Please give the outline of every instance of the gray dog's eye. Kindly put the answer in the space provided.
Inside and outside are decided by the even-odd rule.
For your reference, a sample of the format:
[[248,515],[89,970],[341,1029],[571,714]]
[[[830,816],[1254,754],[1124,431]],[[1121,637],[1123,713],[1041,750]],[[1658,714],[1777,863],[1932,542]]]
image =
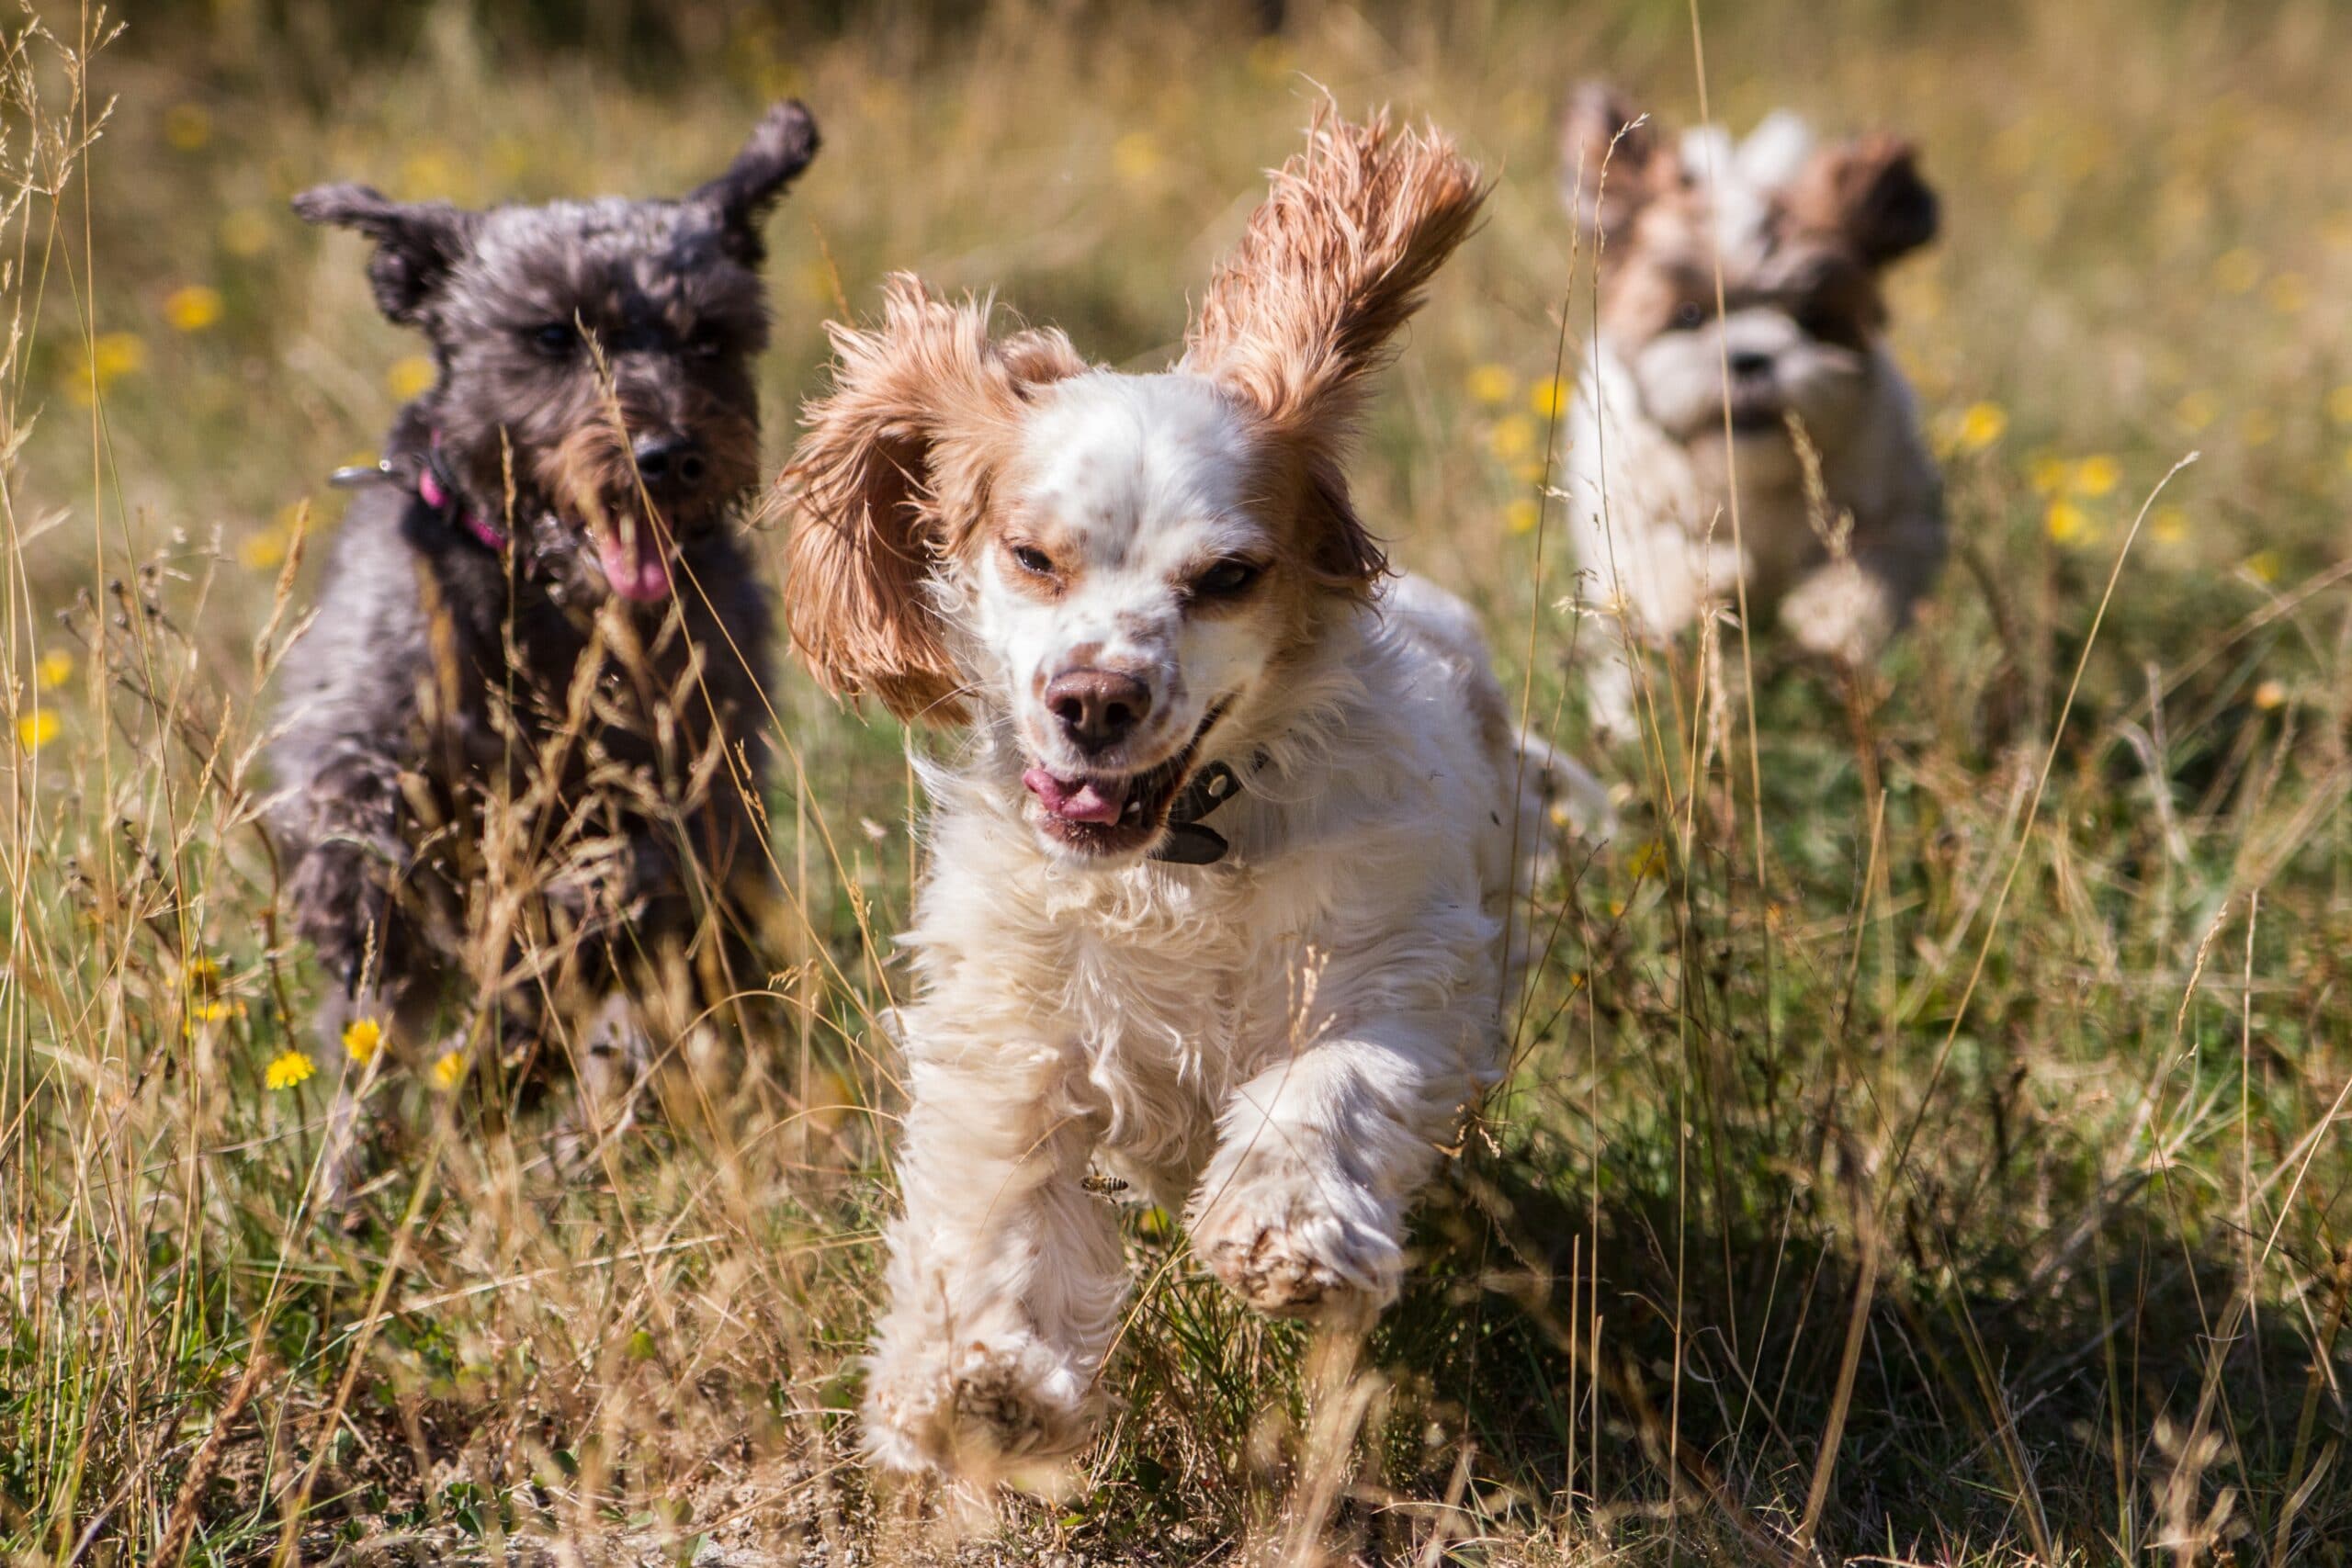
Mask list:
[[1672,330],[1684,331],[1694,330],[1702,324],[1706,319],[1706,310],[1698,303],[1686,301],[1678,307],[1669,323]]
[[551,357],[569,356],[577,340],[577,333],[571,322],[555,321],[544,324],[533,330],[530,335],[533,345],[540,352]]

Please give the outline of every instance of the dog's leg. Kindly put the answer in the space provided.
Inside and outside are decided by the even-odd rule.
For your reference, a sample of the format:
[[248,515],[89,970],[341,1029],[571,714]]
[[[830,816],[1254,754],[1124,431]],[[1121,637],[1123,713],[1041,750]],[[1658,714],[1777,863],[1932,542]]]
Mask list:
[[1455,1027],[1434,1020],[1378,1021],[1326,1038],[1246,1082],[1236,1091],[1220,1119],[1220,1142],[1190,1207],[1193,1248],[1223,1280],[1253,1307],[1277,1316],[1305,1316],[1347,1326],[1364,1326],[1396,1298],[1401,1275],[1403,1209],[1434,1167],[1438,1149],[1476,1083],[1467,1072],[1431,1067],[1455,1059]]
[[1779,617],[1792,639],[1809,652],[1858,667],[1873,659],[1906,620],[1914,602],[1930,585],[1946,554],[1946,536],[1939,511],[1926,509],[1898,514],[1871,529],[1858,529],[1849,554],[1826,561],[1797,582],[1782,599]]
[[1111,1211],[1080,1185],[1098,1130],[1069,1100],[1076,1072],[1059,1050],[910,1041],[913,1095],[899,1167],[906,1210],[890,1232],[889,1306],[877,1326],[865,1403],[865,1447],[881,1464],[900,1472],[939,1471],[981,1484],[1002,1480],[1040,1482],[1089,1439],[1100,1409],[1097,1372],[1114,1334],[1129,1285]]

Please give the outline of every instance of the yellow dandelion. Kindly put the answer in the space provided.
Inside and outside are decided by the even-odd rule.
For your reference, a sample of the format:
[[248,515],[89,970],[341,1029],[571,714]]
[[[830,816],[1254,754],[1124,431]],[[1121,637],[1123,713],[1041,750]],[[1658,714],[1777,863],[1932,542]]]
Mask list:
[[395,361],[386,373],[386,385],[396,399],[405,402],[421,396],[434,386],[437,378],[437,372],[431,359],[423,355],[408,355]]
[[1514,535],[1523,535],[1534,531],[1540,520],[1540,506],[1531,498],[1522,497],[1511,501],[1506,508],[1505,520],[1508,530]]
[[78,357],[76,374],[67,388],[70,399],[80,406],[86,407],[118,379],[142,370],[146,362],[146,346],[142,338],[128,331],[99,333]]
[[1650,840],[1639,846],[1629,863],[1629,869],[1636,879],[1662,873],[1667,865],[1666,849],[1661,840]]
[[1510,415],[1497,421],[1488,436],[1488,447],[1495,457],[1507,462],[1523,458],[1536,448],[1537,433],[1532,421],[1521,415]]
[[431,1078],[436,1088],[446,1090],[455,1089],[464,1078],[467,1069],[467,1061],[460,1052],[453,1050],[444,1054],[435,1061],[430,1070]]
[[2283,315],[2300,314],[2309,306],[2311,295],[2308,281],[2301,274],[2290,272],[2281,274],[2273,278],[2265,291],[2265,298],[2273,310]]
[[175,290],[165,299],[164,310],[165,320],[175,330],[186,333],[200,333],[217,323],[223,313],[224,304],[222,297],[217,289],[202,285],[188,285]]
[[2325,401],[2326,413],[2331,421],[2339,424],[2352,424],[2352,382],[2337,385],[2331,390]]
[[1530,405],[1536,417],[1548,421],[1558,419],[1566,410],[1571,390],[1570,384],[1560,377],[1545,377],[1533,383],[1530,390]]
[[293,1089],[315,1076],[316,1066],[311,1056],[301,1051],[289,1049],[269,1062],[265,1071],[265,1088],[273,1092]]
[[2246,572],[2259,581],[2266,584],[2277,583],[2284,565],[2277,551],[2265,548],[2247,558],[2244,564]]
[[255,571],[273,571],[283,564],[288,550],[288,538],[286,529],[273,525],[248,535],[239,544],[237,553],[239,563]]
[[187,1010],[191,1022],[216,1022],[230,1017],[236,1010],[232,1003],[220,998],[207,998],[190,1002]]
[[1499,364],[1489,363],[1477,366],[1469,372],[1465,383],[1468,393],[1475,401],[1489,407],[1498,407],[1510,400],[1515,385],[1515,379],[1509,368]]
[[74,654],[64,649],[53,649],[40,657],[36,666],[36,680],[40,689],[50,691],[59,689],[71,678],[75,668]]
[[2064,458],[2046,454],[2035,457],[2029,468],[2029,481],[2036,493],[2045,496],[2054,495],[2067,487],[2073,471],[2072,467]]
[[218,232],[220,245],[231,255],[242,259],[252,259],[268,250],[276,231],[270,217],[254,208],[238,208],[225,214],[220,220]]
[[2250,448],[2266,446],[2276,440],[2279,434],[2279,422],[2273,412],[2266,408],[2254,408],[2246,411],[2240,420],[2239,437],[2242,444]]
[[2213,263],[2212,278],[2215,286],[2227,294],[2243,295],[2252,290],[2261,279],[2262,265],[2259,255],[2248,247],[2236,247],[2223,254]]
[[2087,542],[2093,531],[2092,520],[2085,509],[2071,500],[2062,497],[2051,501],[2045,513],[2045,531],[2052,541],[2062,545]]
[[2176,547],[2187,539],[2188,528],[2188,518],[2185,509],[2179,505],[2167,504],[2157,508],[2149,524],[2151,535],[2158,544]]
[[42,709],[19,717],[17,728],[17,738],[21,748],[29,753],[57,739],[62,725],[53,710]]
[[172,107],[165,114],[163,126],[164,137],[168,144],[180,152],[193,152],[203,148],[209,141],[212,128],[210,115],[203,106],[192,103],[182,103]]
[[379,1023],[374,1018],[361,1017],[352,1021],[342,1032],[342,1043],[348,1056],[356,1064],[365,1066],[374,1059],[381,1044],[382,1031]]
[[1148,131],[1138,130],[1123,135],[1113,144],[1112,156],[1113,169],[1121,179],[1130,184],[1140,184],[1149,179],[1161,165],[1161,153],[1158,141]]
[[2276,679],[2267,679],[2258,683],[2252,694],[2253,705],[2258,709],[2265,711],[2276,710],[2285,703],[2287,695],[2285,685]]
[[183,980],[191,990],[208,992],[217,987],[220,976],[220,969],[217,961],[207,955],[199,954],[186,961],[183,966]]
[[2211,393],[2200,390],[2192,390],[2182,397],[2175,406],[2174,416],[2177,423],[2188,434],[2197,434],[2209,427],[2219,415],[2218,402]]
[[2113,491],[2120,479],[2120,466],[2113,457],[2101,454],[2085,457],[2072,469],[2071,487],[2076,494],[2091,497],[2104,496]]
[[1996,402],[1978,401],[1969,406],[1962,415],[1955,433],[1955,442],[1959,450],[1968,453],[1983,452],[1999,441],[2007,429],[2008,418],[2005,409]]

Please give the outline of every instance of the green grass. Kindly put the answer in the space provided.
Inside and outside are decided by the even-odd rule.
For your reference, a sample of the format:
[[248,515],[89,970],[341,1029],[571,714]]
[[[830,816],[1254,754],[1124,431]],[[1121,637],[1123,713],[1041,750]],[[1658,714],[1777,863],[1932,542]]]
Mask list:
[[1884,668],[1847,682],[1756,646],[1756,743],[1590,756],[1625,795],[1618,842],[1538,893],[1527,917],[1556,936],[1521,1010],[1517,1069],[1423,1211],[1408,1297],[1361,1351],[1252,1319],[1220,1294],[1159,1215],[1130,1227],[1142,1295],[1111,1377],[1122,1411],[1071,1496],[928,1515],[868,1485],[851,1429],[898,1097],[889,1052],[863,1021],[887,985],[913,857],[900,734],[785,682],[776,848],[805,916],[781,933],[778,1115],[736,1146],[644,1123],[595,1182],[560,1182],[537,1161],[548,1121],[401,1080],[405,1150],[349,1227],[310,1199],[328,1077],[273,1091],[265,1068],[304,1032],[320,981],[273,923],[277,874],[253,819],[288,519],[334,525],[325,472],[371,447],[413,344],[372,314],[355,243],[302,231],[284,198],[330,176],[466,200],[676,189],[718,165],[771,94],[807,97],[828,147],[775,225],[768,443],[779,465],[839,299],[865,310],[891,268],[999,295],[1112,364],[1155,365],[1322,83],[1351,108],[1384,100],[1440,119],[1497,175],[1492,215],[1417,322],[1356,468],[1361,505],[1406,563],[1470,593],[1537,726],[1583,752],[1566,595],[1556,502],[1522,533],[1549,432],[1536,392],[1591,310],[1550,186],[1549,107],[1572,79],[1605,72],[1674,124],[1697,113],[1690,14],[1679,5],[1299,7],[1279,40],[1214,11],[888,8],[834,30],[605,6],[469,21],[455,7],[339,24],[327,7],[160,7],[74,74],[87,21],[58,6],[6,79],[4,310],[17,330],[0,364],[0,499],[9,531],[5,666],[18,736],[6,790],[7,958],[0,977],[0,1547],[22,1562],[319,1562],[883,1560],[1610,1562],[2343,1562],[2351,1537],[2352,1273],[2352,164],[2340,157],[2342,17],[2189,0],[1961,13],[1900,5],[1702,6],[1711,107],[1737,127],[1775,105],[1915,134],[1946,200],[1946,236],[1895,280],[1896,339],[1947,449],[1957,558]]

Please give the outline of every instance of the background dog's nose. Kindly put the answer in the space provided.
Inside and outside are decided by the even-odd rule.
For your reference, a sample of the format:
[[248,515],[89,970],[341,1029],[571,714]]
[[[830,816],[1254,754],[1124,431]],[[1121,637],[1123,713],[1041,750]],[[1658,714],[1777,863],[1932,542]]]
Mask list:
[[1129,736],[1150,710],[1150,690],[1136,678],[1114,671],[1089,668],[1066,671],[1050,682],[1045,690],[1045,702],[1074,745],[1090,753],[1112,747]]
[[1733,351],[1728,357],[1729,370],[1734,377],[1744,379],[1750,379],[1763,376],[1772,368],[1773,360],[1770,355],[1758,351]]
[[632,455],[639,476],[649,488],[673,487],[690,489],[698,484],[707,472],[707,461],[694,442],[684,436],[668,435],[644,437],[634,446]]

